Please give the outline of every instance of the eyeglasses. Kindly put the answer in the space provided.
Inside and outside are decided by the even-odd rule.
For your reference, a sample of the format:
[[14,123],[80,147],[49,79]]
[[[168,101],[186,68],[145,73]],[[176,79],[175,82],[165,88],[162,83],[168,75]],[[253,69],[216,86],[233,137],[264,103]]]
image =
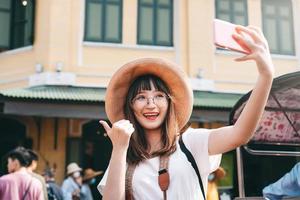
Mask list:
[[150,104],[150,98],[154,104],[158,106],[161,105],[166,104],[168,99],[169,99],[169,96],[163,93],[158,93],[160,94],[156,94],[152,97],[147,97],[146,95],[142,94],[138,94],[132,101],[132,103],[138,106],[144,106]]

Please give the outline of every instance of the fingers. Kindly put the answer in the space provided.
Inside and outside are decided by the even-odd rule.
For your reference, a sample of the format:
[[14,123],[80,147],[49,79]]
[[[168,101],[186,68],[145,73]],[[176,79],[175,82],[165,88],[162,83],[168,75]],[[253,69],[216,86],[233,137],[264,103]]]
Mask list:
[[100,120],[99,122],[104,128],[107,134],[111,129],[111,128],[106,121]]
[[248,28],[254,31],[259,35],[260,39],[260,42],[261,40],[263,46],[265,47],[263,48],[269,49],[267,40],[264,35],[261,29],[257,27],[253,26],[249,25],[251,26],[248,26]]
[[132,124],[131,124],[129,120],[128,120],[122,119],[124,120],[121,120],[113,124],[113,128],[114,127],[121,130],[121,129],[125,131],[128,134],[132,134],[134,132],[134,128]]
[[127,120],[123,119],[123,120],[118,121],[113,124],[111,128],[106,121],[100,120],[99,122],[104,128],[107,134],[109,134],[113,127],[114,128],[120,130],[124,130],[126,133],[131,134],[133,133],[135,129],[134,128],[132,124],[131,124],[129,120]]
[[249,49],[250,50],[248,54],[244,56],[235,59],[235,61],[239,61],[237,62],[244,61],[253,60],[257,62],[258,63],[266,63],[271,62],[269,58],[270,58],[268,43],[262,32],[259,27],[251,26],[246,27],[242,26],[236,26],[236,32],[232,36],[235,41],[245,50]]
[[246,55],[235,59],[235,61],[239,62],[248,60],[252,59],[252,56],[248,55]]
[[254,44],[245,38],[241,35],[237,34],[233,34],[232,36],[235,41],[243,48],[246,52],[251,53],[251,47],[252,49]]
[[255,26],[249,25],[248,28],[256,32],[260,37],[264,37],[263,33],[260,28]]
[[111,128],[107,123],[107,122],[101,120],[99,121],[103,126],[108,136],[111,141],[114,148],[117,149],[127,149],[130,141],[131,136],[134,131],[135,130],[133,126],[130,122],[129,120],[123,120],[125,119],[114,122]]
[[241,26],[238,25],[236,28],[237,33],[242,34],[242,32],[246,33],[247,34],[255,41],[261,41],[261,36],[252,28]]

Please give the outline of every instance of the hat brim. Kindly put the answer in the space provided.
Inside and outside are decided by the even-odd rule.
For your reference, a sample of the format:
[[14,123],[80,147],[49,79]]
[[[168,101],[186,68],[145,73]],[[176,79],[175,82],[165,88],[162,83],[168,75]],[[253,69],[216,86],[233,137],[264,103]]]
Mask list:
[[94,172],[93,175],[88,175],[83,177],[83,181],[85,181],[93,178],[102,174],[103,174],[103,171],[96,171],[98,172]]
[[69,175],[75,172],[81,172],[83,170],[80,168],[75,168],[77,169],[73,169],[67,172],[67,175]]
[[125,118],[124,110],[124,106],[129,87],[136,78],[142,75],[150,74],[158,77],[165,82],[169,89],[172,97],[172,101],[174,102],[175,108],[176,117],[179,129],[183,128],[186,124],[191,116],[193,105],[193,93],[191,88],[187,77],[181,67],[174,63],[163,59],[155,58],[142,58],[130,62],[124,65],[119,69],[115,73],[112,77],[108,85],[106,93],[105,102],[105,110],[109,120],[113,123],[120,120]]

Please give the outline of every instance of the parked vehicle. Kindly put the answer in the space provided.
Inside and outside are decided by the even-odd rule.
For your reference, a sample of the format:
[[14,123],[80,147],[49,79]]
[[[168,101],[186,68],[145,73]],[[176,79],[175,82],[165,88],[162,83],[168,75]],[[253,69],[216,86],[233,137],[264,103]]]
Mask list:
[[[300,161],[300,72],[286,74],[274,79],[272,87],[264,113],[260,123],[253,137],[249,143],[241,147],[236,150],[236,176],[234,186],[237,190],[233,191],[235,197],[238,196],[238,199],[247,199],[244,197],[252,197],[251,199],[260,199],[255,197],[261,197],[263,188],[277,180],[290,170],[296,163]],[[230,124],[234,124],[238,118],[246,103],[251,93],[251,91],[239,100],[234,107],[230,115]]]

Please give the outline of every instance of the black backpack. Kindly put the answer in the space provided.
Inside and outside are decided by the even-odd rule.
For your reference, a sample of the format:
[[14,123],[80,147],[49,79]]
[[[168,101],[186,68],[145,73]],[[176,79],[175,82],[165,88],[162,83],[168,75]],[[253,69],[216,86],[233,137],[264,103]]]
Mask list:
[[47,188],[48,200],[58,200],[58,199],[54,192],[52,187],[50,186],[52,185],[47,184]]

